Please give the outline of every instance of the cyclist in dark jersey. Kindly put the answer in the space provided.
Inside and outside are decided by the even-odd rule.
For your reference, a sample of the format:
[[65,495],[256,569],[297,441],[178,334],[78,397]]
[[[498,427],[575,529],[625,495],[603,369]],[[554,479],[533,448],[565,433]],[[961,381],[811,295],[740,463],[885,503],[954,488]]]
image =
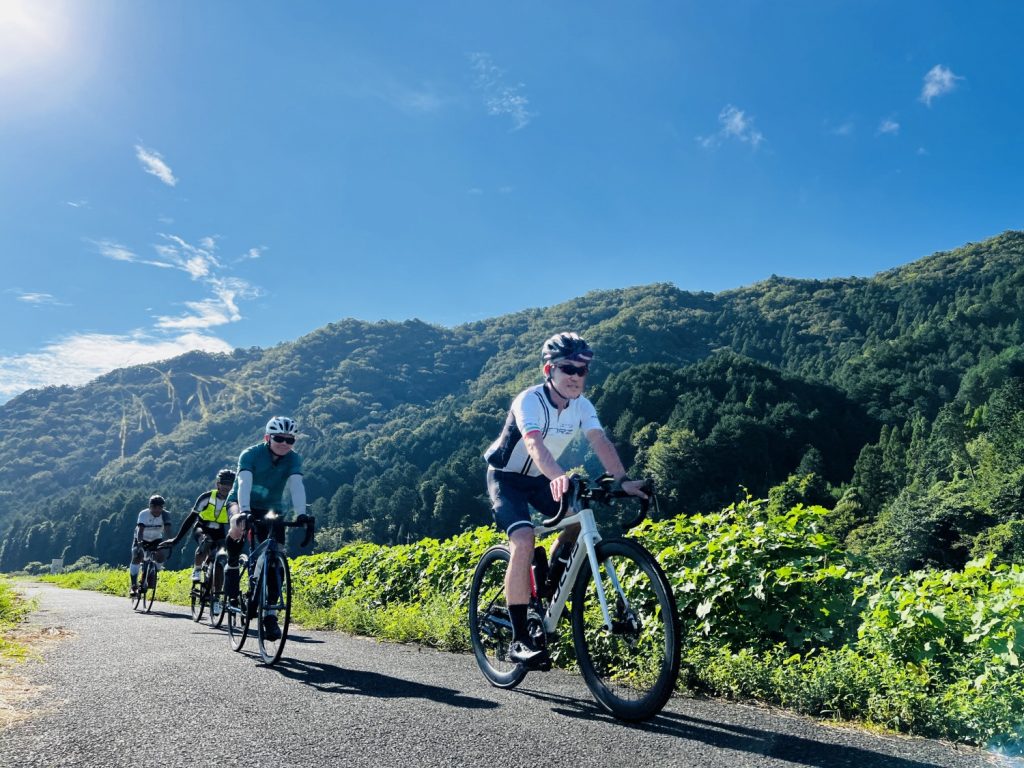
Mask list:
[[[511,558],[506,572],[505,592],[514,632],[509,654],[511,660],[533,667],[545,668],[548,651],[535,647],[527,631],[528,604],[531,595],[530,568],[534,556],[535,540],[529,506],[548,518],[556,513],[562,496],[569,489],[569,478],[557,459],[576,435],[582,431],[606,471],[613,475],[627,493],[644,498],[643,482],[630,480],[615,448],[605,434],[592,404],[582,394],[589,367],[594,355],[589,345],[575,333],[559,333],[545,341],[541,352],[544,383],[526,389],[514,399],[502,433],[484,453],[488,462],[487,483],[496,525],[508,535]],[[547,585],[557,584],[575,542],[580,527],[574,526],[561,532],[552,553]]]
[[192,576],[192,581],[199,581],[201,577],[201,570],[216,545],[223,541],[226,535],[228,526],[228,505],[227,498],[235,479],[235,472],[229,469],[221,469],[217,475],[215,488],[200,495],[189,514],[182,523],[175,537],[161,543],[173,548],[188,532],[194,528],[197,545]]
[[[267,422],[263,441],[244,450],[239,457],[235,482],[228,496],[230,526],[225,544],[228,555],[228,565],[225,576],[225,592],[229,601],[237,601],[239,590],[239,556],[243,547],[243,536],[250,517],[257,540],[261,542],[272,534],[278,542],[284,543],[284,528],[279,517],[273,527],[265,518],[268,511],[279,507],[286,489],[290,492],[293,510],[300,520],[305,519],[306,497],[302,476],[301,457],[292,449],[296,439],[296,424],[291,418],[276,415]],[[271,614],[265,619],[264,634],[270,641],[281,637],[276,615]],[[270,602],[277,602],[279,584],[268,583]]]

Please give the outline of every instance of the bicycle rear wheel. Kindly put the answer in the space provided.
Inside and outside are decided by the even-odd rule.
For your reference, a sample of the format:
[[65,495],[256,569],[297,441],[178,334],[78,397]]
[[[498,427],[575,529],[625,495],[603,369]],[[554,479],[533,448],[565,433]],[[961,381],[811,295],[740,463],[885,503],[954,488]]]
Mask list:
[[143,566],[144,586],[142,597],[142,601],[146,613],[150,613],[155,597],[157,585],[157,570],[154,562],[148,562]]
[[[249,633],[250,614],[249,605],[250,597],[248,584],[240,585],[237,606],[226,605],[225,610],[227,614],[227,629],[230,645],[235,652],[240,651]],[[247,582],[247,557],[243,554],[240,559],[239,570],[243,580]]]
[[677,610],[667,579],[654,557],[635,541],[615,538],[603,540],[597,544],[598,574],[614,625],[610,632],[605,624],[589,562],[585,560],[572,592],[572,617],[573,639],[584,680],[598,702],[617,718],[634,721],[646,719],[661,711],[671,695],[678,675],[680,660],[680,634]]
[[[264,571],[260,580],[260,599],[257,613],[258,623],[257,632],[258,646],[261,658],[265,664],[273,665],[280,659],[286,642],[289,625],[292,587],[290,577],[290,572],[287,559],[278,552],[275,557],[266,559]],[[279,637],[274,638],[268,637],[266,630],[266,621],[271,616],[275,617],[278,625]],[[272,579],[276,578],[280,586],[279,596],[276,602],[270,603],[268,589]],[[273,576],[276,569],[277,576]]]
[[209,625],[214,628],[219,628],[222,624],[226,614],[224,584],[224,576],[226,564],[226,556],[215,558],[211,571],[210,592],[210,604],[208,616]]
[[129,600],[133,610],[137,611],[142,600],[143,591],[142,588],[142,577],[143,573],[141,569],[138,575],[134,593],[130,593]]
[[501,688],[513,688],[523,680],[527,672],[523,665],[513,662],[508,657],[509,646],[512,640],[512,627],[505,596],[504,580],[510,557],[509,549],[503,545],[496,545],[487,550],[481,558],[474,573],[469,598],[469,630],[475,657],[482,673],[492,685]]

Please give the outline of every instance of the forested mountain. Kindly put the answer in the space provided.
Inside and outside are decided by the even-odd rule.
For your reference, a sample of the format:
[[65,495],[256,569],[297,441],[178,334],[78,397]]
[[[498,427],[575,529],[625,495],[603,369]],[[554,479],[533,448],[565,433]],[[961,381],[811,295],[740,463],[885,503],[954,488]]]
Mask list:
[[[9,449],[0,467],[0,571],[63,555],[67,563],[88,554],[110,563],[126,562],[132,523],[151,492],[163,493],[177,523],[220,466],[232,465],[241,449],[261,438],[262,426],[272,413],[292,414],[301,425],[307,489],[328,543],[360,538],[384,542],[445,535],[489,521],[480,451],[497,434],[513,394],[539,379],[538,347],[551,332],[572,328],[587,337],[598,353],[587,391],[634,472],[654,474],[665,491],[662,515],[712,510],[744,493],[835,507],[830,524],[854,549],[895,570],[932,562],[960,564],[974,551],[994,551],[1001,559],[1024,560],[1024,232],[1008,232],[989,240],[928,257],[871,278],[808,280],[777,278],[721,294],[687,293],[667,284],[594,292],[556,307],[531,310],[448,329],[418,322],[368,323],[348,319],[271,349],[239,350],[230,355],[189,354],[161,363],[118,370],[79,388],[53,387],[25,393],[0,407],[0,438]],[[582,452],[572,461],[591,465],[593,459]]]

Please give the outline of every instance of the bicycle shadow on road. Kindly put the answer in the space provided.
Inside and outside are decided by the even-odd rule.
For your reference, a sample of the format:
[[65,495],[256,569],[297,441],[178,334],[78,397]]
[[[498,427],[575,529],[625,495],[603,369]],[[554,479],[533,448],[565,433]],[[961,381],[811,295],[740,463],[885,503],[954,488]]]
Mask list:
[[452,706],[474,709],[490,709],[498,707],[497,703],[465,695],[457,690],[419,683],[400,678],[369,671],[346,669],[326,663],[284,659],[273,668],[284,676],[323,692],[341,694],[357,694],[380,698],[414,698],[427,699]]
[[944,768],[939,764],[884,754],[867,749],[726,723],[722,723],[672,712],[663,712],[647,722],[631,723],[618,720],[592,702],[528,689],[519,691],[534,698],[565,705],[552,707],[552,712],[571,718],[589,720],[601,720],[630,729],[675,737],[691,741],[700,741],[712,747],[756,754],[814,768],[834,768],[838,766],[850,766],[856,768]]

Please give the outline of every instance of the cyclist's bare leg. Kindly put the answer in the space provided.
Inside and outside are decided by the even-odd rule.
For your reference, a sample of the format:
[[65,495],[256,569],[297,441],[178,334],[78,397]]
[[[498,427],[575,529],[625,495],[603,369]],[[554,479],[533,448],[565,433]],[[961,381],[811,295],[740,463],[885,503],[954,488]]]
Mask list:
[[550,562],[548,570],[548,584],[554,588],[568,563],[569,556],[581,530],[578,524],[562,530],[557,537],[550,553]]
[[523,526],[513,531],[509,536],[510,561],[505,576],[505,589],[507,604],[512,605],[528,605],[531,596],[530,573],[535,543],[533,528],[529,526]]

